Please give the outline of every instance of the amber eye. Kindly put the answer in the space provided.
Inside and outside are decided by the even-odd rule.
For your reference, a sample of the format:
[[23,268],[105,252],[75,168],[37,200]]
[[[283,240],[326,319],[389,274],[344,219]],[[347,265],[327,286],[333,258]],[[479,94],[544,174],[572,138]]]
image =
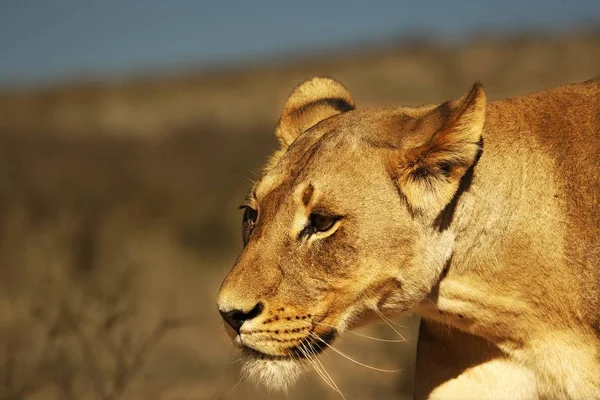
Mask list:
[[339,219],[341,217],[329,215],[317,213],[311,213],[309,219],[309,226],[312,232],[310,233],[325,232],[330,230]]
[[242,222],[242,230],[244,245],[248,242],[257,220],[258,216],[258,212],[254,209],[248,206],[240,207],[245,209]]

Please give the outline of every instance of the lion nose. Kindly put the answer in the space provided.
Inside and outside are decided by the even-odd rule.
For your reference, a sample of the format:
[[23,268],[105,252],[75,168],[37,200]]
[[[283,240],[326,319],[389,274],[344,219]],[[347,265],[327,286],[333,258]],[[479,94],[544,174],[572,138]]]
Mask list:
[[219,310],[220,313],[225,322],[229,325],[239,334],[240,330],[242,326],[245,321],[250,320],[260,315],[264,307],[262,303],[257,303],[249,312],[245,312],[237,309],[229,311],[225,311]]

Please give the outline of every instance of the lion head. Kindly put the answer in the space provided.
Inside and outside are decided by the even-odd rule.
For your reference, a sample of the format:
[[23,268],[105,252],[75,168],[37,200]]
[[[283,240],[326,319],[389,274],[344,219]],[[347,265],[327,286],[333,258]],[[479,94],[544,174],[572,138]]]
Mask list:
[[482,147],[481,135],[485,120],[486,96],[478,83],[463,98],[436,106],[404,108],[357,109],[344,85],[330,79],[318,77],[303,83],[295,89],[286,103],[275,133],[282,146],[270,160],[261,179],[256,182],[244,204],[243,231],[244,249],[220,289],[218,307],[231,337],[249,356],[244,369],[247,374],[273,388],[285,388],[300,374],[306,358],[325,350],[341,333],[367,321],[376,313],[389,314],[409,311],[423,300],[439,280],[452,253],[455,233],[444,228],[444,218],[465,176],[476,162]]

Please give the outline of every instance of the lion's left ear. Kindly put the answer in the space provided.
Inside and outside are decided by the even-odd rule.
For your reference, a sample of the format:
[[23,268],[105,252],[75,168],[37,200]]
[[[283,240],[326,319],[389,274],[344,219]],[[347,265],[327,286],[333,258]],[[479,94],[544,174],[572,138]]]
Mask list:
[[341,83],[329,78],[316,77],[302,83],[292,92],[285,105],[275,132],[282,146],[286,148],[301,134],[318,123],[334,115],[349,111],[355,108],[354,102],[348,91]]
[[465,97],[443,104],[424,115],[415,125],[420,132],[414,132],[412,136],[417,141],[403,147],[394,167],[399,187],[412,209],[422,214],[437,215],[452,200],[458,189],[461,179],[465,173],[476,161],[482,149],[482,134],[485,122],[486,106],[486,96],[481,84],[476,83]]

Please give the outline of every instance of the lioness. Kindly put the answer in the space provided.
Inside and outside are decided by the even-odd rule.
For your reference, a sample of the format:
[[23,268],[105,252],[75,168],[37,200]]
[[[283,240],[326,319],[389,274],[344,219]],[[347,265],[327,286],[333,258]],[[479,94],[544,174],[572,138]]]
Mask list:
[[483,86],[476,83],[464,97],[434,107],[357,109],[345,86],[331,79],[318,77],[298,85],[286,102],[276,133],[281,145],[248,196],[243,219],[244,250],[221,287],[217,304],[232,338],[249,356],[244,372],[273,388],[284,388],[297,377],[307,359],[322,351],[341,333],[367,321],[375,312],[387,315],[409,312],[422,316],[417,354],[416,398],[472,399],[600,398],[600,80],[593,80],[487,104]]

